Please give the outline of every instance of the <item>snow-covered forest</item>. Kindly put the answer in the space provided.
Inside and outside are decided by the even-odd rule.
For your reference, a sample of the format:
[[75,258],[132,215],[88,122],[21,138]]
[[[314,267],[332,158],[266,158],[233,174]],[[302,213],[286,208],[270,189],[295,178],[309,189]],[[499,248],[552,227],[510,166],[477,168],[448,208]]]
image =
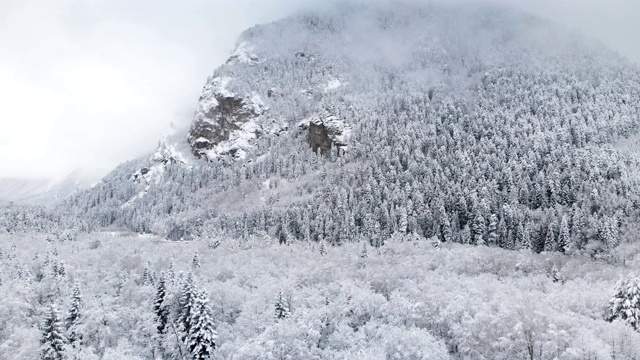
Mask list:
[[[536,254],[528,250],[510,251],[448,243],[438,247],[419,239],[396,239],[377,249],[365,242],[333,247],[315,243],[280,244],[274,239],[255,239],[251,243],[225,237],[187,242],[168,241],[156,237],[107,232],[80,236],[74,240],[51,239],[44,236],[2,236],[0,298],[0,359],[34,359],[50,342],[40,345],[45,330],[59,334],[61,354],[71,359],[187,359],[194,339],[209,337],[205,343],[216,359],[446,359],[450,358],[493,359],[631,359],[640,357],[640,334],[623,321],[605,322],[619,276],[638,266],[638,259],[615,265],[554,253]],[[204,325],[196,329],[194,317],[185,316],[185,304],[192,296],[191,310]],[[42,321],[50,319],[53,305],[58,324],[42,330]]]
[[637,239],[640,201],[638,142],[640,119],[640,69],[612,51],[543,20],[496,5],[381,3],[338,4],[246,30],[228,61],[207,79],[190,128],[163,137],[153,154],[121,164],[98,183],[52,207],[18,204],[0,205],[0,359],[110,359],[640,359],[640,282],[633,273],[640,263]]
[[[637,154],[619,145],[636,136],[640,114],[640,74],[636,68],[605,49],[568,35],[549,36],[557,29],[537,19],[499,8],[442,6],[392,9],[347,6],[318,15],[301,16],[248,30],[241,40],[239,50],[249,61],[240,61],[238,54],[217,70],[205,87],[196,116],[196,125],[217,102],[215,93],[247,94],[230,96],[262,99],[269,109],[247,122],[258,138],[230,138],[204,154],[209,161],[188,160],[189,154],[179,153],[180,145],[163,140],[156,154],[121,165],[95,187],[69,200],[70,209],[99,226],[125,227],[138,232],[158,234],[175,240],[208,237],[221,232],[235,238],[266,234],[284,241],[326,241],[333,245],[365,239],[378,247],[396,232],[466,244],[484,244],[501,248],[576,252],[598,257],[608,256],[620,241],[632,241],[638,213]],[[305,121],[338,119],[347,140],[342,148],[333,146],[331,156],[318,156],[309,149]],[[364,43],[389,56],[373,56],[351,45]],[[216,152],[235,148],[236,160]],[[430,34],[405,40],[403,34]],[[280,43],[283,33],[291,40]],[[466,25],[451,29],[451,23]],[[242,127],[234,132],[247,135]]]

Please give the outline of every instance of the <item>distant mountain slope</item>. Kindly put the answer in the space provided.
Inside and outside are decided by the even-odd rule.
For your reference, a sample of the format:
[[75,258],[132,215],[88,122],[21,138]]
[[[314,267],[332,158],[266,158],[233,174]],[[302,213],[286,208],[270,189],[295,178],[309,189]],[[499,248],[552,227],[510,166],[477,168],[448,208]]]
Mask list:
[[607,49],[577,37],[540,19],[499,6],[450,4],[421,5],[395,2],[383,3],[339,4],[249,29],[242,35],[232,56],[206,81],[191,128],[183,137],[197,161],[171,142],[162,142],[157,154],[121,165],[96,186],[68,202],[73,210],[104,225],[118,225],[179,240],[221,232],[244,239],[268,234],[286,242],[296,239],[338,243],[363,239],[380,246],[391,237],[422,237],[448,241],[544,251],[568,251],[608,257],[620,241],[632,240],[640,203],[637,158],[611,146],[638,132],[640,121],[640,74],[637,68]]
[[64,198],[84,189],[89,188],[91,180],[86,179],[78,174],[74,173],[60,179],[32,179],[10,178],[0,178],[0,203],[5,202],[12,202],[29,204],[34,205],[52,205],[61,202]]

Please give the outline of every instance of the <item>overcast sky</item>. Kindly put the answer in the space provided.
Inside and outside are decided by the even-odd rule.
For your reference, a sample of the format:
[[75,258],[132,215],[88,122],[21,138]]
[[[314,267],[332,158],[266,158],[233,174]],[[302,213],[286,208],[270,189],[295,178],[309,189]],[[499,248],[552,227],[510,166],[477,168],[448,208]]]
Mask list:
[[[0,0],[0,177],[58,177],[78,169],[101,175],[119,163],[151,151],[161,136],[169,130],[171,122],[180,125],[189,124],[201,89],[207,76],[227,58],[240,31],[255,24],[276,20],[314,1],[276,0],[17,0]],[[521,7],[597,39],[640,64],[640,46],[637,37],[640,32],[640,1],[614,1],[544,0],[525,3],[514,0]]]

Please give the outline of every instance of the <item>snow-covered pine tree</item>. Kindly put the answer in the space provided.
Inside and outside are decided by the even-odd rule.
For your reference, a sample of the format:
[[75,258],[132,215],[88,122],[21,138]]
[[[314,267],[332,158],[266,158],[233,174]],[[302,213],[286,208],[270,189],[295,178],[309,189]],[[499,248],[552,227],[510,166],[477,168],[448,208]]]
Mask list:
[[62,277],[66,277],[66,267],[64,261],[60,261],[58,265],[58,269],[57,276]]
[[322,240],[320,244],[320,248],[319,251],[321,256],[323,256],[327,255],[327,251],[324,240],[323,242]]
[[167,276],[169,280],[170,280],[172,285],[175,285],[175,267],[174,260],[173,256],[170,260],[167,272]]
[[73,286],[72,295],[68,312],[66,319],[65,319],[69,342],[73,344],[77,340],[79,340],[79,335],[76,328],[80,320],[81,315],[80,311],[83,305],[83,303],[80,285],[78,281],[76,281]]
[[475,216],[473,220],[472,235],[472,241],[477,245],[484,245],[485,243],[484,239],[485,227],[485,220],[480,211],[477,211]]
[[408,217],[406,208],[404,206],[400,206],[398,210],[398,222],[397,229],[401,234],[405,234],[407,233],[408,221]]
[[151,285],[154,283],[154,277],[151,263],[149,261],[145,266],[142,279],[142,285],[146,286]]
[[192,310],[189,316],[190,329],[187,335],[187,344],[193,360],[205,360],[212,359],[213,353],[217,346],[217,335],[213,318],[213,312],[211,308],[208,304],[209,300],[205,292],[197,290],[192,299]]
[[563,216],[561,222],[559,230],[557,245],[557,250],[561,252],[565,252],[568,248],[570,244],[570,234],[567,216]]
[[563,281],[562,277],[559,270],[555,264],[554,264],[551,270],[550,276],[553,282],[555,283]]
[[619,320],[624,322],[635,329],[635,330],[640,332],[640,279],[633,275],[629,275],[626,279],[621,279],[617,284],[615,288],[613,297],[610,299],[605,316],[606,321],[610,321]]
[[544,246],[544,251],[547,252],[552,252],[556,250],[557,246],[557,240],[555,234],[555,227],[552,221],[548,225],[545,237]]
[[440,220],[440,241],[443,242],[450,242],[452,238],[452,234],[451,223],[448,214],[445,212],[441,215]]
[[62,329],[61,322],[57,311],[53,303],[49,308],[47,315],[43,323],[42,329],[41,348],[41,360],[60,360],[64,359],[64,348],[66,340]]
[[54,259],[52,263],[51,274],[53,278],[57,277],[59,273],[58,270],[58,264],[57,260]]
[[191,315],[193,308],[194,300],[197,294],[198,289],[193,278],[193,275],[190,271],[182,287],[181,295],[178,302],[179,307],[178,310],[178,322],[182,335],[183,339],[187,337],[191,330]]
[[280,290],[276,298],[275,307],[275,318],[277,322],[277,320],[286,319],[290,317],[290,309],[288,304],[285,300],[281,291]]
[[620,242],[620,236],[618,228],[618,223],[616,217],[612,216],[606,218],[607,227],[609,228],[609,236],[608,240],[606,244],[608,249],[612,249],[618,246]]
[[489,218],[489,225],[487,230],[488,244],[488,245],[493,246],[497,246],[498,244],[498,219],[497,215],[493,214],[491,214]]
[[165,332],[168,321],[169,311],[167,304],[165,304],[166,294],[165,277],[163,273],[161,275],[156,288],[156,294],[154,300],[154,307],[153,309],[156,316],[156,320],[158,324],[157,329],[159,334],[163,334]]
[[367,250],[368,246],[366,241],[362,241],[362,249],[359,256],[362,259],[364,259],[368,257]]
[[199,255],[198,252],[195,252],[192,261],[192,266],[195,270],[195,268],[199,268],[201,266],[200,261]]

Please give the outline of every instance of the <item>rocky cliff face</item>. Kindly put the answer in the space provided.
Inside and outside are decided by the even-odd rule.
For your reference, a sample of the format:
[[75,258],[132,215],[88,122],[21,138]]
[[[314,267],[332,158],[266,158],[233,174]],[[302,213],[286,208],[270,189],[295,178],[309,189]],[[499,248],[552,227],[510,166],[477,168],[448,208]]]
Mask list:
[[350,133],[350,128],[346,123],[335,116],[327,116],[323,118],[316,116],[300,123],[300,127],[307,132],[307,137],[310,148],[314,153],[329,156],[335,146],[337,155],[344,151],[347,145]]
[[206,157],[210,158],[220,155],[241,156],[242,144],[226,144],[226,147],[220,145],[231,140],[238,140],[238,135],[246,141],[250,139],[260,137],[261,129],[255,126],[254,120],[265,112],[265,108],[260,97],[255,93],[247,98],[231,92],[225,87],[232,79],[217,77],[207,84],[200,99],[199,107],[190,131],[188,141],[194,154],[198,157]]
[[[268,149],[257,146],[262,139],[269,147],[269,138],[285,136],[302,119],[307,119],[305,128],[310,150],[328,155],[333,147],[345,148],[347,138],[341,138],[344,120],[329,119],[324,110],[335,101],[334,96],[340,93],[347,84],[331,58],[319,55],[320,49],[307,47],[301,39],[291,39],[287,42],[268,43],[278,40],[278,36],[262,33],[277,30],[282,25],[290,28],[291,24],[281,23],[270,27],[260,27],[249,30],[242,35],[238,45],[225,64],[220,67],[204,86],[188,137],[192,153],[199,158],[241,159],[246,157],[248,152],[264,153]],[[306,20],[294,26],[309,27]],[[299,29],[300,33],[309,29]]]

